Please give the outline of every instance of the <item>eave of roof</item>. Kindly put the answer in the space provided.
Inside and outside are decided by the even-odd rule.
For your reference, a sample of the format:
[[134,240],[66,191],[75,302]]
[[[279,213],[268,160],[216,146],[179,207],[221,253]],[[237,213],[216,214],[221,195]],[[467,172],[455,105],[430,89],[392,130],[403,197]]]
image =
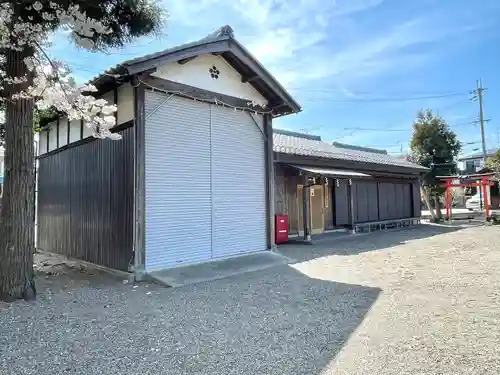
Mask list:
[[424,172],[429,169],[406,160],[397,158],[380,152],[372,152],[350,148],[342,148],[320,140],[308,138],[298,133],[291,133],[292,136],[281,130],[276,130],[273,134],[273,144],[274,152],[283,154],[343,161],[395,167],[415,171]]
[[300,105],[286,90],[269,72],[261,63],[254,58],[248,50],[235,39],[233,29],[227,25],[218,29],[202,39],[177,46],[158,52],[133,59],[127,60],[111,68],[104,73],[92,79],[90,83],[99,86],[105,86],[111,84],[119,77],[123,80],[127,80],[127,76],[137,74],[154,69],[171,61],[178,61],[191,58],[203,54],[221,54],[228,53],[235,56],[239,60],[253,72],[252,80],[251,84],[256,88],[265,86],[269,92],[272,92],[276,98],[280,98],[281,103],[270,103],[270,106],[281,107],[280,115],[291,113],[297,113],[302,110]]

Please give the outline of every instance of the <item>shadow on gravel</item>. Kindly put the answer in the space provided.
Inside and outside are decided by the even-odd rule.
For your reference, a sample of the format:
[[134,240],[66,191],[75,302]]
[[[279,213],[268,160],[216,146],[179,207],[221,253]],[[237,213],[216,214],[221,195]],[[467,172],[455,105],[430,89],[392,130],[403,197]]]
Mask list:
[[356,235],[340,235],[336,233],[328,234],[323,234],[313,237],[312,243],[300,242],[296,241],[292,243],[279,246],[279,253],[300,262],[306,261],[331,255],[347,256],[399,246],[411,241],[418,240],[466,229],[468,225],[437,225],[421,224],[413,227],[394,230],[380,231],[366,234]]
[[169,289],[149,284],[122,284],[120,279],[98,276],[98,283],[85,280],[80,274],[73,278],[69,273],[38,279],[38,290],[42,293],[36,302],[29,304],[21,301],[0,308],[1,346],[0,373],[25,374],[117,374],[130,373],[153,374],[229,374],[296,374],[319,375],[336,356],[351,335],[362,322],[381,292],[378,288],[313,279],[288,266],[278,266],[266,270],[249,273],[213,282]]

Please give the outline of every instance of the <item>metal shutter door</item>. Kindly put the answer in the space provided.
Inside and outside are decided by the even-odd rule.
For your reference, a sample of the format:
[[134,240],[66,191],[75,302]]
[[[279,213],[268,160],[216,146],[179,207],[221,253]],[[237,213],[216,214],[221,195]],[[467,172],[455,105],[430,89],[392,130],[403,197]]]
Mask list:
[[254,120],[262,127],[262,120],[261,116],[250,114],[219,106],[211,105],[212,137],[212,202],[213,206],[212,227],[212,246],[213,258],[220,258],[238,254],[265,250],[267,246],[266,241],[266,192],[264,138]]
[[146,155],[145,170],[146,190],[145,194],[146,204],[146,228],[145,232],[146,252],[146,268],[148,272],[163,268],[209,260],[211,256],[211,211],[210,172],[210,105],[174,96],[166,102],[168,95],[146,91],[146,113],[145,148]]

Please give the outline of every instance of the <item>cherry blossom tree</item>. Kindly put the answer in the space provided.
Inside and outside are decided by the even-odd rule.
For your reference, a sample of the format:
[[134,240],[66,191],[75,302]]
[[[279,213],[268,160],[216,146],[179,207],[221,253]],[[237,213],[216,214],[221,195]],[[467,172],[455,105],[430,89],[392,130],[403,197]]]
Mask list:
[[52,60],[47,53],[48,41],[51,34],[61,29],[65,30],[76,46],[95,52],[122,46],[134,38],[160,31],[165,13],[155,0],[59,0],[55,1],[0,0],[0,105],[5,111],[4,135],[5,161],[4,189],[0,213],[0,300],[30,299],[36,296],[33,269],[34,239],[34,134],[33,129],[34,111],[51,109],[64,114],[71,120],[82,120],[92,131],[95,137],[118,139],[110,130],[115,124],[114,113],[117,107],[91,95],[98,90],[93,85],[78,85],[71,77],[71,69],[61,61]]

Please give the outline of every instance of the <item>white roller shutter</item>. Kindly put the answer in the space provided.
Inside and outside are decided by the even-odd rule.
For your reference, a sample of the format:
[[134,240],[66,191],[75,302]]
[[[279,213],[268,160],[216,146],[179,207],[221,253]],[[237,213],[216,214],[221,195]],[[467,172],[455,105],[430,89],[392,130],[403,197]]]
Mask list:
[[[266,193],[264,140],[263,135],[248,113],[213,105],[211,109],[212,135],[212,198],[213,209],[212,238],[212,250],[213,258],[220,258],[238,254],[266,250]],[[262,116],[251,114],[262,130]]]
[[212,212],[210,183],[210,105],[203,103],[173,96],[166,102],[168,95],[159,93],[146,91],[146,121],[145,144],[146,160],[145,169],[146,191],[146,231],[145,235],[146,255],[146,271],[150,271],[209,260],[211,256],[211,220]]

